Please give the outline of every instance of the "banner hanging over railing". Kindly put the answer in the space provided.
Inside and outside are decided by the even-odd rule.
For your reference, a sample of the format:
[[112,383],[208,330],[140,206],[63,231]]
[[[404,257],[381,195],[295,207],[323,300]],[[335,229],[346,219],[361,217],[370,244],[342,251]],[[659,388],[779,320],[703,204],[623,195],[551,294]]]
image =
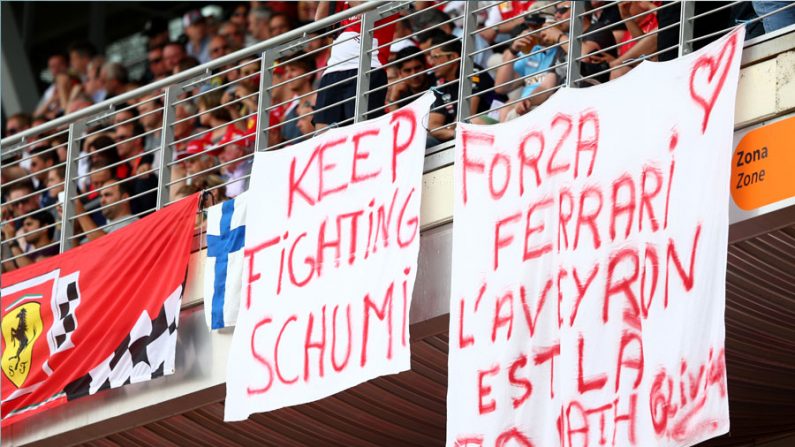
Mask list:
[[380,118],[333,130],[284,150],[256,154],[248,197],[241,304],[228,362],[225,421],[243,420],[253,413],[314,401],[379,376],[404,371],[410,368],[409,325],[408,319],[417,266],[421,185],[428,113],[434,97],[428,93],[406,107]]
[[2,312],[2,427],[77,398],[131,383],[142,382],[174,372],[179,311],[189,258],[198,199],[197,193],[99,239],[58,255],[3,275],[1,296]]
[[724,318],[730,164],[734,106],[744,31],[739,29],[699,51],[669,63],[643,63],[627,75],[607,85],[559,92],[534,112],[514,121],[494,126],[459,125],[456,143],[452,292],[451,298],[447,445],[582,446],[586,445],[689,446],[728,431],[729,421],[724,354]]

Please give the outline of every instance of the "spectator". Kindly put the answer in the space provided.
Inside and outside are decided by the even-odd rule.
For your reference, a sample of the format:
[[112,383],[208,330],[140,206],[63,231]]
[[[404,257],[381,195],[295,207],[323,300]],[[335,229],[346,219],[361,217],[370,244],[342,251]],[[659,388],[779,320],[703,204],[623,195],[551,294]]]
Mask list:
[[12,115],[7,119],[5,128],[5,132],[4,137],[8,137],[25,130],[29,129],[31,126],[32,117],[29,114],[21,112]]
[[186,149],[187,143],[191,136],[200,131],[197,127],[196,115],[199,109],[190,101],[186,101],[178,104],[175,108],[175,122],[172,129],[174,135],[175,151],[178,157]]
[[102,213],[107,220],[107,225],[104,230],[107,234],[118,230],[138,220],[137,216],[132,217],[131,201],[127,200],[131,197],[131,192],[126,182],[116,182],[113,180],[109,180],[102,184],[103,188],[100,193],[100,202],[103,208]]
[[297,124],[298,129],[303,136],[314,134],[315,128],[313,121],[313,113],[314,107],[312,103],[312,97],[303,99],[296,108],[296,112],[299,117]]
[[[117,164],[121,160],[115,147],[115,140],[106,134],[100,134],[95,138],[86,143],[86,149],[88,156],[88,163],[83,170],[79,164],[78,172],[79,176],[86,176],[91,170],[95,170],[99,167],[103,166],[116,165],[112,170],[113,176],[119,179],[123,179],[130,176],[130,165],[126,163]],[[89,185],[83,184],[83,190],[90,190]],[[88,198],[93,199],[94,195]]]
[[56,90],[56,83],[59,75],[67,73],[68,67],[67,58],[62,54],[54,54],[48,58],[48,70],[53,82],[45,91],[33,115],[46,115],[56,117],[57,113],[63,110],[58,93]]
[[[236,4],[229,18],[229,22],[230,22],[236,26],[238,31],[245,37],[248,29],[249,8],[247,3]],[[244,40],[244,46],[250,45],[250,43]]]
[[250,11],[248,18],[248,30],[250,34],[250,39],[248,39],[246,46],[249,46],[257,42],[265,40],[271,37],[270,30],[270,26],[271,10],[263,6],[257,6]]
[[312,22],[315,18],[317,7],[317,2],[311,1],[299,0],[297,6],[297,19],[300,24],[307,24]]
[[230,53],[231,49],[228,41],[226,37],[220,35],[216,35],[210,40],[209,47],[209,53],[212,60],[214,60],[224,56]]
[[179,64],[175,68],[173,74],[175,74],[195,67],[200,65],[198,60],[192,56],[187,56],[181,60]]
[[151,19],[145,24],[144,31],[144,35],[148,38],[147,43],[147,48],[161,48],[169,42],[169,36],[168,21],[164,18],[156,17]]
[[151,76],[151,81],[162,79],[169,74],[164,63],[163,52],[163,47],[157,46],[149,49],[147,56],[148,69]]
[[[359,59],[350,55],[359,55],[361,27],[360,16],[341,21],[342,32],[334,41],[327,67],[321,80],[316,102],[315,122],[317,127],[321,129],[331,124],[344,122],[353,117],[355,109],[356,79],[359,74]],[[377,54],[372,55],[369,69],[377,69],[370,74],[368,102],[368,110],[375,111],[368,114],[367,118],[374,118],[383,115],[387,91],[386,87],[387,79],[385,71],[381,68],[387,61],[389,54],[389,44],[394,36],[395,21],[400,15],[394,14],[375,22],[375,30],[373,34],[373,47],[381,47]],[[330,11],[330,2],[320,2],[317,7],[316,20],[320,20],[328,16]],[[345,2],[345,8],[360,4],[358,1]]]
[[86,212],[80,200],[75,200],[75,211],[83,232],[89,242],[125,227],[139,220],[139,216],[134,216],[131,207],[131,197],[133,193],[129,186],[129,181],[118,182],[112,178],[99,185],[101,212],[106,220],[106,225],[102,229]]
[[[456,36],[461,34],[462,30],[456,27],[449,14],[435,8],[429,8],[413,18],[412,24],[412,28],[416,30],[427,30],[422,32],[417,36],[419,45],[421,49],[425,50],[429,48],[431,39],[441,35],[451,35]],[[493,55],[492,50],[487,48],[491,45],[482,37],[480,33],[474,34],[475,40],[475,47],[473,53],[474,62],[482,66],[486,66],[489,58]]]
[[292,21],[288,15],[283,13],[276,13],[271,16],[269,23],[269,30],[270,36],[277,36],[285,33],[293,29],[293,25]]
[[[519,98],[527,98],[536,91],[541,84],[545,71],[553,65],[558,51],[557,47],[548,48],[542,45],[533,28],[537,29],[544,24],[544,19],[539,17],[540,20],[533,22],[533,27],[522,31],[503,53],[503,65],[498,68],[495,81],[497,87],[495,91],[499,94],[507,94],[517,88],[521,87]],[[517,106],[522,111],[520,102],[519,104],[500,109],[500,121],[506,121],[514,118]]]
[[488,9],[487,18],[484,24],[484,29],[478,33],[482,37],[489,43],[499,43],[509,39],[514,28],[521,25],[523,20],[522,15],[532,6],[533,2],[523,1],[503,1],[493,5]]
[[187,55],[195,57],[201,64],[211,61],[209,49],[210,36],[208,32],[207,21],[198,9],[187,12],[183,17],[183,25],[185,33],[188,37],[188,41],[185,47]]
[[655,3],[647,1],[625,1],[619,3],[619,11],[627,30],[619,43],[625,42],[618,49],[618,59],[607,53],[603,53],[602,59],[608,62],[610,68],[615,68],[610,74],[610,79],[615,79],[629,71],[631,67],[623,64],[627,61],[643,57],[654,52],[657,46],[657,36],[655,31],[659,28],[656,13],[650,11],[655,10]]
[[411,21],[406,19],[396,20],[396,24],[393,38],[393,42],[390,48],[390,52],[394,54],[403,49],[409,47],[416,47],[417,43],[414,39],[414,37],[410,37],[413,33]]
[[8,195],[8,199],[7,203],[11,208],[11,215],[14,220],[7,223],[18,229],[22,226],[22,217],[38,209],[39,209],[39,194],[37,194],[33,183],[30,179],[21,179],[14,183],[8,185],[4,185],[4,189]]
[[10,253],[15,259],[9,265],[3,264],[7,271],[26,266],[45,258],[59,254],[59,245],[53,242],[55,231],[55,221],[53,215],[45,211],[39,211],[24,218],[22,226],[18,233],[25,242],[24,248],[15,240],[12,227],[8,226],[3,227],[5,239],[11,242],[7,244],[10,249]]
[[[2,229],[3,236],[6,241],[13,241],[20,245],[20,251],[11,250],[10,254],[17,255],[25,252],[27,244],[24,238],[22,228],[25,217],[31,213],[39,209],[39,200],[38,196],[35,192],[33,184],[29,179],[23,178],[11,183],[3,186],[3,191],[7,196],[8,199],[3,207],[3,219],[4,223]],[[16,268],[13,263],[3,264],[6,271]],[[4,258],[10,257],[7,245],[3,245],[5,249]]]
[[199,120],[202,125],[212,130],[204,134],[201,138],[207,142],[210,146],[217,146],[227,133],[229,132],[228,127],[234,127],[226,125],[232,120],[229,110],[225,107],[220,107],[222,93],[218,90],[214,90],[206,93],[199,97],[198,105],[199,113]]
[[83,84],[83,90],[86,95],[90,97],[93,102],[97,103],[103,101],[107,96],[107,92],[104,87],[103,81],[100,75],[102,66],[104,65],[104,57],[100,56],[95,56],[89,63],[87,69],[87,77]]
[[95,103],[90,97],[85,94],[80,92],[80,90],[75,90],[76,94],[70,100],[67,107],[66,112],[67,114],[76,112],[77,111],[89,107]]
[[[569,19],[571,13],[569,4],[566,4],[555,8],[555,17],[556,25],[545,27],[540,34],[541,42],[550,47],[556,46],[561,50],[557,52],[555,63],[557,67],[553,72],[546,73],[538,87],[539,93],[524,101],[517,111],[521,114],[542,103],[554,93],[554,87],[566,83],[567,69],[565,62],[568,56],[569,47],[568,43]],[[584,76],[604,72],[598,76],[594,78],[592,82],[608,82],[610,74],[605,71],[609,68],[606,59],[617,57],[613,33],[606,29],[591,29],[590,14],[582,16],[582,23],[584,35],[581,46],[581,56],[589,56],[580,63],[580,74]],[[603,52],[599,50],[607,49]]]
[[621,42],[624,38],[627,29],[625,24],[621,22],[621,17],[617,2],[609,5],[604,1],[589,1],[586,6],[586,10],[591,11],[590,18],[592,29],[606,28],[612,32],[616,42]]
[[[49,168],[50,168],[58,163],[58,157],[55,150],[51,148],[48,141],[37,145],[30,151],[31,157],[30,170],[35,187],[41,189],[45,184]],[[46,206],[52,203],[50,198],[45,199],[43,197],[41,201],[42,206]]]
[[136,107],[140,117],[139,120],[143,127],[146,134],[144,141],[144,148],[147,152],[152,151],[160,147],[161,139],[161,131],[163,115],[163,107],[159,92],[152,92],[142,98]]
[[68,49],[69,59],[69,63],[71,71],[80,78],[81,82],[85,82],[87,79],[87,70],[90,62],[97,52],[93,45],[86,41],[78,41],[70,45]]
[[240,30],[232,21],[228,21],[221,24],[219,28],[218,36],[225,37],[230,46],[232,51],[237,51],[245,46],[245,32]]
[[47,175],[46,185],[49,192],[52,196],[58,198],[59,193],[63,192],[65,187],[64,183],[65,173],[65,166],[58,166],[48,171],[48,177]]
[[242,133],[230,132],[220,143],[221,150],[219,156],[222,177],[229,183],[226,186],[226,193],[228,197],[232,198],[240,194],[248,188],[248,177],[250,173],[253,162],[253,158],[249,155],[245,147],[245,140],[241,140]]
[[127,69],[122,64],[114,62],[110,62],[103,64],[100,74],[100,78],[106,91],[107,99],[121,94],[127,91],[128,76]]
[[[22,230],[26,242],[25,257],[28,258],[28,263],[33,263],[45,258],[59,254],[59,245],[54,243],[55,229],[55,220],[52,213],[45,211],[39,211],[30,215],[24,219]],[[17,264],[21,267],[26,265],[18,259]]]
[[436,83],[432,73],[433,72],[429,72],[425,57],[417,47],[406,47],[397,52],[395,56],[396,63],[395,64],[399,79],[405,81],[394,84],[390,89],[388,95],[389,111],[395,110],[405,105],[421,93],[427,90]]
[[164,46],[162,51],[164,68],[166,75],[169,75],[174,73],[176,69],[186,56],[185,48],[181,43],[174,41],[168,43]]
[[157,176],[152,172],[154,159],[153,154],[144,152],[142,135],[144,131],[142,126],[137,121],[130,124],[117,126],[115,130],[115,138],[117,145],[117,151],[120,159],[127,162],[130,166],[130,171],[133,178],[130,183],[129,189],[132,194],[131,209],[136,215],[145,212],[153,211],[156,205],[157,193]]
[[[461,41],[451,36],[437,36],[432,42],[432,48],[430,55],[437,84],[437,98],[433,105],[429,118],[429,128],[433,137],[441,141],[446,141],[454,138],[454,126],[440,127],[445,125],[454,123],[456,119],[459,84],[459,62],[461,54]],[[489,90],[494,86],[494,81],[488,73],[484,71],[477,76],[472,76],[472,95],[478,95],[470,99],[470,109],[473,114],[489,110],[495,93]],[[484,70],[478,64],[474,64],[475,70]]]
[[299,117],[297,109],[304,96],[312,91],[312,86],[313,74],[310,73],[315,69],[313,58],[306,56],[304,52],[299,52],[289,57],[291,58],[284,64],[285,68],[285,78],[287,81],[286,85],[293,100],[289,104],[285,112],[283,119],[284,123],[280,128],[280,134],[283,141],[288,141],[300,137],[302,133],[298,126],[297,118]]

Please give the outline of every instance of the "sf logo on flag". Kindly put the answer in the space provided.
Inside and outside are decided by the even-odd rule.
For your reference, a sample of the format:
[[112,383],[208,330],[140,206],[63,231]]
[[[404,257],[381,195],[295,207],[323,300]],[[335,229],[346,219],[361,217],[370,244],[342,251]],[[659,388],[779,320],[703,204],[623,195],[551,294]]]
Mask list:
[[[78,286],[79,271],[60,277],[60,269],[49,272],[2,288],[2,371],[7,380],[19,390],[12,396],[17,396],[31,392],[33,386],[39,383],[52,373],[48,360],[52,354],[65,351],[74,347],[71,337],[77,326],[75,311],[80,303],[80,294]],[[10,396],[4,391],[4,400]]]
[[30,369],[34,345],[42,332],[43,324],[40,311],[40,304],[36,302],[29,302],[21,305],[6,314],[2,320],[2,331],[5,347],[2,356],[2,369],[7,378],[18,388],[22,386],[28,376]]

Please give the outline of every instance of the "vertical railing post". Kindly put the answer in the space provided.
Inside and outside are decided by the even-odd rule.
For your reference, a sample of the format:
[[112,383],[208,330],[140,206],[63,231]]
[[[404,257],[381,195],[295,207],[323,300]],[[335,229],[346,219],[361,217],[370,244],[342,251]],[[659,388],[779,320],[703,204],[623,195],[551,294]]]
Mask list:
[[478,1],[468,0],[464,5],[462,48],[459,70],[458,103],[456,107],[456,122],[464,122],[472,113],[470,106],[471,102],[468,98],[472,93],[472,83],[471,78],[474,71],[474,58],[468,53],[476,49],[474,33],[477,32],[477,18],[475,14],[470,11],[477,9]]
[[692,44],[693,34],[694,22],[692,18],[695,14],[695,1],[686,1],[682,0],[680,6],[680,15],[679,38],[678,56],[680,57],[691,52],[692,52]]
[[570,87],[574,86],[576,81],[581,77],[580,66],[578,59],[582,53],[581,46],[581,41],[579,38],[583,32],[583,28],[582,24],[583,20],[582,14],[585,14],[585,2],[577,1],[571,1],[571,10],[569,30],[566,86]]
[[61,233],[60,242],[60,252],[64,252],[72,247],[73,223],[75,212],[73,201],[78,194],[77,181],[78,165],[77,160],[80,150],[80,139],[84,132],[85,128],[85,120],[79,120],[69,125],[66,161],[65,167],[64,184],[64,200],[62,206]]
[[[368,92],[371,77],[369,73],[371,66],[372,57],[379,57],[372,54],[373,44],[373,29],[375,24],[377,11],[371,10],[362,14],[361,19],[359,70],[359,74],[356,79],[356,93],[354,111],[354,122],[359,122],[365,119],[368,109]],[[380,46],[386,42],[378,42]]]
[[161,132],[160,153],[158,180],[157,203],[156,209],[160,209],[167,204],[170,197],[169,191],[171,179],[171,171],[169,165],[173,160],[174,147],[171,145],[174,141],[173,125],[176,120],[176,108],[174,104],[177,99],[180,88],[176,84],[166,87],[163,97],[163,116]]
[[256,127],[255,146],[255,151],[265,151],[268,147],[268,137],[265,133],[270,126],[270,114],[268,110],[272,105],[272,93],[270,89],[273,83],[273,79],[272,72],[278,50],[277,48],[265,50],[261,55],[261,61],[260,78],[256,117],[257,117]]

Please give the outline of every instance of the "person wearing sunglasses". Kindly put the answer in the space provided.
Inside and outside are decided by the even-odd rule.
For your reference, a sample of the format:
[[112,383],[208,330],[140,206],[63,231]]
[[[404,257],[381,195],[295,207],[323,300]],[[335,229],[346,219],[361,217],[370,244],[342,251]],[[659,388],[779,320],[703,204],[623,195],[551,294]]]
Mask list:
[[16,113],[8,118],[6,122],[4,137],[8,137],[25,130],[29,129],[31,125],[31,115],[24,113]]

